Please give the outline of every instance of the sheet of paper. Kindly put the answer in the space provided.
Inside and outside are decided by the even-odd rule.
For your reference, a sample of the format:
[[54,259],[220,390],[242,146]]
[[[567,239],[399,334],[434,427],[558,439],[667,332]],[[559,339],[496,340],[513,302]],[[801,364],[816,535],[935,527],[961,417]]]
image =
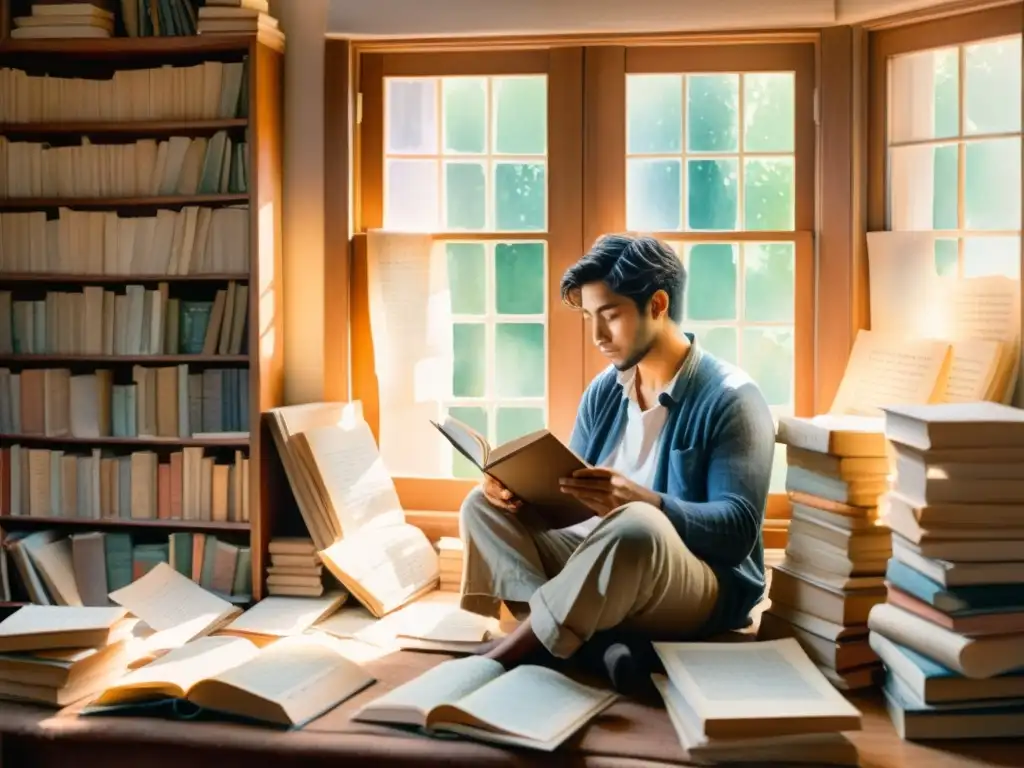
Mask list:
[[379,442],[391,473],[409,476],[436,476],[450,469],[449,455],[428,421],[442,418],[441,402],[451,397],[453,336],[445,245],[424,234],[370,231],[367,236],[367,269],[370,321],[380,402]]
[[227,617],[239,611],[237,607],[206,590],[165,563],[160,563],[145,575],[127,586],[110,594],[110,599],[130,612],[158,632],[169,630],[193,631],[192,638],[202,634],[215,627]]
[[870,416],[880,415],[882,406],[908,403],[923,404],[933,402],[938,396],[949,367],[950,345],[943,341],[910,339],[894,335],[861,330],[858,335],[830,412]]
[[313,629],[329,634],[337,638],[346,639],[355,639],[360,632],[374,625],[378,620],[368,611],[364,607],[356,605],[343,607],[335,613],[319,621],[314,625]]
[[368,424],[361,420],[346,427],[336,426],[313,428],[302,433],[299,437],[307,446],[309,456],[316,466],[318,478],[323,485],[329,507],[340,522],[343,536],[351,536],[368,526],[378,527],[404,524],[405,517],[394,483],[382,459]]
[[347,593],[335,591],[317,598],[276,596],[267,597],[246,611],[227,626],[224,631],[282,637],[301,634],[324,616],[336,610],[347,597]]
[[934,336],[941,319],[942,309],[939,279],[935,269],[934,245],[935,239],[933,233],[923,232],[868,232],[867,237],[869,268],[870,326],[872,331],[925,339]]
[[504,669],[500,663],[482,656],[471,656],[464,658],[442,662],[416,678],[388,692],[367,706],[367,710],[376,706],[383,708],[392,705],[413,708],[423,713],[442,704],[452,704],[504,673]]
[[987,399],[994,380],[998,373],[1004,345],[994,341],[965,341],[953,343],[949,373],[943,390],[939,398],[939,402],[970,402]]
[[498,619],[486,617],[460,609],[456,596],[445,593],[435,593],[443,597],[426,596],[395,611],[359,633],[356,639],[385,647],[392,647],[398,637],[405,637],[442,642],[469,643],[479,643],[501,634]]
[[970,278],[944,282],[942,290],[944,308],[942,324],[938,326],[936,336],[955,340],[966,339],[1017,343],[1020,336],[1020,285],[1018,281],[1002,276]]

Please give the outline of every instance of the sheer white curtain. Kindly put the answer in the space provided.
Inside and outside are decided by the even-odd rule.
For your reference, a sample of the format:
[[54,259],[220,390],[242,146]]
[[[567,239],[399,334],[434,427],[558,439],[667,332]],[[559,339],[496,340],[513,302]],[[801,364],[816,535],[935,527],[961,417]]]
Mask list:
[[[897,144],[931,138],[934,134],[935,106],[934,86],[935,66],[930,53],[903,56],[892,60],[890,70],[889,89],[889,143]],[[904,146],[889,152],[890,228],[897,231],[927,231],[933,229],[934,191],[934,145],[925,144],[918,146]]]
[[367,243],[369,308],[380,404],[379,449],[390,474],[405,476],[445,476],[449,462],[444,440],[429,421],[441,418],[444,403],[452,394],[452,325],[445,249],[428,234],[369,231]]

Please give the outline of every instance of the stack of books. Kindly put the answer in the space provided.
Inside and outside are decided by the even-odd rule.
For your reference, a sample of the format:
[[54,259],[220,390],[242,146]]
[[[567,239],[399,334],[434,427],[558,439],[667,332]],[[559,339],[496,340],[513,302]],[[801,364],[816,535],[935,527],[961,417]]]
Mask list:
[[460,592],[463,562],[463,543],[460,538],[450,537],[441,537],[437,543],[440,576],[439,585],[439,590],[445,592]]
[[272,539],[269,543],[269,549],[271,564],[267,569],[267,587],[269,595],[288,596],[319,597],[324,594],[323,567],[313,541],[307,538],[282,537]]
[[12,38],[28,38],[32,39],[53,38],[108,38],[112,36],[114,28],[114,15],[105,3],[69,3],[35,2],[31,6],[31,15],[14,18],[14,28],[11,33]]
[[241,34],[256,35],[261,42],[276,47],[284,46],[284,35],[280,28],[278,20],[269,14],[268,0],[207,0],[206,4],[198,11],[198,33],[203,35],[216,34]]
[[743,763],[859,765],[857,750],[840,732],[861,729],[861,713],[828,683],[794,639],[787,639],[758,643],[654,643],[667,674],[652,676],[686,755],[686,760],[695,764]]
[[787,445],[787,487],[792,503],[792,519],[783,563],[773,568],[769,596],[772,604],[761,617],[760,639],[795,638],[833,686],[845,690],[867,687],[875,683],[881,668],[868,643],[867,617],[871,607],[885,600],[884,573],[891,550],[889,531],[878,524],[877,501],[888,485],[889,463],[881,419],[832,415],[809,418],[782,418],[778,426],[778,441]]
[[991,402],[886,407],[885,430],[896,454],[896,479],[884,510],[893,536],[893,556],[887,571],[888,602],[872,609],[869,619],[870,643],[886,667],[885,697],[897,731],[906,739],[1024,737],[1024,411]]
[[27,701],[55,707],[62,707],[96,693],[125,673],[131,659],[136,621],[127,617],[127,611],[120,607],[69,607],[28,605],[21,608],[0,623],[0,698]]

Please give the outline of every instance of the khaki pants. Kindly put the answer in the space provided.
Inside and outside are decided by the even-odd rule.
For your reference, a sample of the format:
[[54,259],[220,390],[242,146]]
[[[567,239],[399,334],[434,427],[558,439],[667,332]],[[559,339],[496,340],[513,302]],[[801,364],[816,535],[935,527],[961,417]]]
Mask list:
[[528,509],[511,514],[492,506],[478,488],[469,495],[462,506],[460,521],[464,550],[462,608],[481,614],[497,617],[501,601],[529,602],[532,629],[550,653],[567,659],[596,632],[616,627],[658,639],[679,639],[696,634],[709,619],[718,595],[717,579],[709,567],[690,552],[662,511],[645,503],[631,503],[612,512],[586,537],[569,530],[548,530],[538,525]]

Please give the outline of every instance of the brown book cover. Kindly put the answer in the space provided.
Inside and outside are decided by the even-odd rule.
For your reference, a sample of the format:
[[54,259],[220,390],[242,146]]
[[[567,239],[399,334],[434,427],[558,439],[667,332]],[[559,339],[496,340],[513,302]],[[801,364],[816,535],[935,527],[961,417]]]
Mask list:
[[442,424],[431,422],[460,453],[486,474],[496,479],[528,506],[538,512],[547,525],[552,529],[563,528],[593,517],[595,513],[579,501],[561,491],[559,480],[588,465],[548,430],[540,430],[492,448],[484,437],[467,425],[449,416]]

